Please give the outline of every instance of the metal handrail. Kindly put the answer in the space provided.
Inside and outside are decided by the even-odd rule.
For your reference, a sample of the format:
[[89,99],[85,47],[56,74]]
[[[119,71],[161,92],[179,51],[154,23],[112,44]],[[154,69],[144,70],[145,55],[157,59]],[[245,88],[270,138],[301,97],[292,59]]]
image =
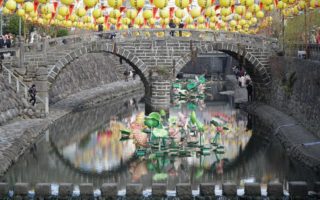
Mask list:
[[[20,78],[15,75],[14,74],[14,73],[2,64],[2,69],[6,71],[8,74],[8,81],[11,86],[12,80],[13,77],[16,82],[16,89],[17,91],[15,92],[19,93],[20,91],[20,85],[24,86],[23,87],[24,93],[25,98],[28,98],[28,89],[29,87],[21,80],[20,79]],[[45,104],[45,101],[41,98],[38,96],[36,96],[36,99],[40,102],[44,104]]]

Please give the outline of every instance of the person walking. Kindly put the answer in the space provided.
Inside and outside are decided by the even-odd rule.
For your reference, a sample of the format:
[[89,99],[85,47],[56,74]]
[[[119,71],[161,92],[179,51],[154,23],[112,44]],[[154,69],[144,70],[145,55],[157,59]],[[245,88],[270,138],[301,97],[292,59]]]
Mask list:
[[34,106],[36,102],[36,93],[37,93],[35,84],[34,83],[28,91],[31,98],[29,101]]
[[[184,23],[181,21],[179,25],[179,29],[183,29],[184,27]],[[183,31],[179,30],[179,37],[182,37],[182,32]]]
[[251,82],[248,78],[246,81],[246,85],[248,96],[248,102],[252,102],[253,98],[252,97],[253,89],[252,80]]
[[[174,23],[172,19],[171,19],[169,23],[169,27],[172,29],[176,28],[176,24]],[[173,36],[174,36],[174,31],[170,31],[170,35]]]
[[5,41],[3,37],[4,36],[0,36],[0,48],[3,48],[5,45]]
[[320,45],[320,27],[319,27],[317,32],[316,41],[317,44]]
[[124,71],[125,81],[128,82],[128,78],[130,74],[130,72],[128,70],[127,68],[125,72]]
[[110,39],[112,39],[116,37],[115,29],[115,25],[112,24],[110,27],[111,34]]

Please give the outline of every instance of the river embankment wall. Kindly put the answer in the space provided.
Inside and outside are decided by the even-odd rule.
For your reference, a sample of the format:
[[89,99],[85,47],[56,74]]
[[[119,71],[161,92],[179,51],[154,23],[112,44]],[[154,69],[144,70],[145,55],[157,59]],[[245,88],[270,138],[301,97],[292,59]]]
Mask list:
[[267,96],[265,102],[275,108],[293,117],[316,136],[320,137],[320,65],[320,61],[307,60],[295,58],[274,56],[270,60],[271,74],[272,80],[270,93]]

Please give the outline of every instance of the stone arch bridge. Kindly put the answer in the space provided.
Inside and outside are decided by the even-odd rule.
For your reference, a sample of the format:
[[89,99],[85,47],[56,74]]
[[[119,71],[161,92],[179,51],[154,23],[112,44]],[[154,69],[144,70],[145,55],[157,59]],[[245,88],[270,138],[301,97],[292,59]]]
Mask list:
[[[20,50],[20,64],[27,67],[27,73],[26,77],[30,79],[38,68],[44,68],[41,73],[47,75],[47,86],[43,88],[43,96],[48,95],[46,91],[59,75],[62,69],[72,62],[85,54],[99,52],[108,52],[116,55],[130,64],[140,77],[145,86],[146,98],[146,103],[154,110],[168,107],[170,100],[170,95],[171,81],[175,76],[187,63],[198,55],[204,53],[208,54],[220,51],[228,54],[238,59],[246,61],[244,66],[252,77],[254,87],[263,90],[268,89],[271,80],[268,63],[269,57],[277,51],[278,45],[276,41],[272,39],[259,36],[249,35],[237,33],[182,29],[130,29],[132,30],[117,31],[115,39],[110,39],[111,32],[92,33],[88,34],[76,35],[52,39],[33,44],[21,45]],[[174,32],[174,36],[170,35]]]

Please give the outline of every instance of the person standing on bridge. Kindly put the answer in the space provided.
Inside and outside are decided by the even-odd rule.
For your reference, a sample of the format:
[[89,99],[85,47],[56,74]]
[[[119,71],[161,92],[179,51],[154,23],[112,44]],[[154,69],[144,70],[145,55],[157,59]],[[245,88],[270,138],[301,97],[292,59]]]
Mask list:
[[[171,19],[169,23],[169,27],[172,29],[176,28],[176,25],[172,19]],[[174,31],[170,31],[170,35],[173,36],[174,36]]]
[[252,102],[253,99],[252,98],[253,88],[252,81],[249,79],[246,80],[246,85],[248,96],[248,102]]
[[29,101],[34,106],[36,102],[36,92],[37,94],[36,88],[34,83],[31,88],[28,90],[30,91],[28,91],[31,98]]

